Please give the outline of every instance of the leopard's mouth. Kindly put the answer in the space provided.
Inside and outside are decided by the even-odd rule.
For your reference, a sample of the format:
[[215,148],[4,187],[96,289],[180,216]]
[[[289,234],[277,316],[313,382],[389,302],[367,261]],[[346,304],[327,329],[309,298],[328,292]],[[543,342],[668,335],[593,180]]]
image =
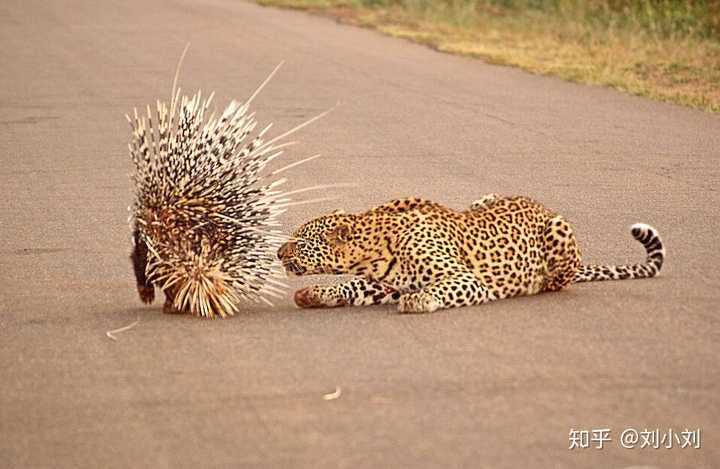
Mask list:
[[282,264],[284,269],[289,274],[299,276],[306,274],[306,269],[300,266],[293,260],[289,259],[290,260],[283,260]]

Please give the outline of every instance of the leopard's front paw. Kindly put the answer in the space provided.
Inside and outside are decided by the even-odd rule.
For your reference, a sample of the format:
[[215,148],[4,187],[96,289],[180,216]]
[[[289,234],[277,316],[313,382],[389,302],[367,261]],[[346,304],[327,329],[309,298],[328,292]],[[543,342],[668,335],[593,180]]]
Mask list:
[[398,311],[401,313],[430,313],[440,309],[442,305],[431,295],[425,292],[418,292],[414,293],[409,293],[400,297]]
[[334,307],[345,306],[349,303],[342,299],[330,297],[319,287],[310,286],[299,290],[294,294],[294,300],[297,306],[301,308],[313,308]]
[[155,297],[154,288],[155,287],[151,286],[137,285],[138,294],[142,302],[146,304],[149,304],[153,302]]

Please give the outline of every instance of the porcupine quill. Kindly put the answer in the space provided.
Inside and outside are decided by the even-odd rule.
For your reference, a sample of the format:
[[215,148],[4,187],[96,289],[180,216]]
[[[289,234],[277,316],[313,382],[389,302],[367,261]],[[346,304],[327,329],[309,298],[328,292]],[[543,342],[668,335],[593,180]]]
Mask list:
[[283,154],[283,148],[294,142],[281,143],[283,139],[327,114],[328,110],[266,142],[264,138],[272,123],[256,133],[257,119],[248,110],[252,101],[280,68],[280,63],[243,104],[232,100],[218,118],[214,113],[205,118],[214,94],[203,99],[200,89],[191,97],[181,95],[177,83],[180,67],[187,51],[187,45],[179,61],[173,83],[170,103],[157,100],[154,114],[148,105],[145,115],[139,115],[137,109],[127,118],[132,132],[129,149],[135,170],[131,178],[134,185],[134,201],[130,209],[130,221],[135,243],[132,255],[139,295],[147,304],[154,300],[154,287],[160,288],[166,295],[165,312],[187,313],[208,318],[232,316],[239,311],[241,300],[270,303],[267,297],[278,297],[285,285],[276,278],[284,276],[274,255],[284,238],[278,228],[278,216],[292,205],[326,199],[292,202],[289,196],[309,190],[323,189],[334,185],[315,186],[290,192],[280,190],[286,179],[275,177],[285,170],[314,159],[318,154],[263,175],[267,163]]

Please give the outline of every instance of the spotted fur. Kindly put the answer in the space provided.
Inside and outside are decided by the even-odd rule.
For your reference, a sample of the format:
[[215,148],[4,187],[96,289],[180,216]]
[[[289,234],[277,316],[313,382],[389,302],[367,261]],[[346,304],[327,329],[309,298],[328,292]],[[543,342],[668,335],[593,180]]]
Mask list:
[[481,304],[498,299],[563,289],[574,282],[651,277],[660,271],[665,253],[659,235],[651,226],[639,224],[632,227],[632,235],[645,246],[648,258],[644,264],[612,266],[582,266],[580,252],[571,226],[564,218],[528,197],[505,197],[489,194],[474,202],[466,211],[456,211],[425,199],[411,198],[394,200],[360,214],[335,213],[315,219],[301,226],[291,240],[279,249],[278,254],[287,272],[296,275],[321,274],[348,274],[356,276],[349,281],[335,285],[316,285],[296,291],[295,302],[301,307],[326,307],[398,303],[400,312],[412,313],[429,312],[442,308]]

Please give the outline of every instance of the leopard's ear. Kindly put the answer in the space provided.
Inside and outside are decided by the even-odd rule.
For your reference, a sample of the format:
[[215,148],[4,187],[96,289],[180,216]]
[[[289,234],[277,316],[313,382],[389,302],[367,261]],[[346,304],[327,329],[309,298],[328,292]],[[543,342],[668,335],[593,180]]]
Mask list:
[[343,209],[337,209],[332,212],[332,215],[341,215],[346,214],[346,211]]
[[351,239],[353,232],[352,227],[348,224],[343,223],[333,228],[329,231],[327,235],[327,239],[332,245],[337,246],[347,243]]

